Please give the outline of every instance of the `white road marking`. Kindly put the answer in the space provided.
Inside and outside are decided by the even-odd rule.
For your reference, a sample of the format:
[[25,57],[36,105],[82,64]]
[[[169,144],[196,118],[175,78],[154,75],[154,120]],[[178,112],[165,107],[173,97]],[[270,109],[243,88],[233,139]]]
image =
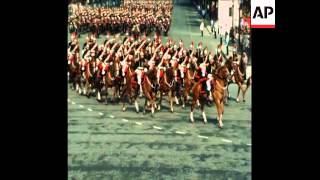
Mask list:
[[198,135],[199,138],[203,138],[208,139],[208,138],[209,137],[205,136]]
[[247,144],[245,145],[251,146],[253,144]]
[[102,115],[100,116],[105,115],[101,112],[99,112],[99,115]]
[[174,132],[178,134],[186,134],[186,132],[178,131]]
[[162,128],[157,126],[153,126],[153,128],[161,130]]
[[75,103],[76,105],[76,103],[72,101],[73,106]]
[[129,121],[125,119],[121,119],[123,120],[122,121],[127,122]]
[[83,105],[79,105],[80,108],[84,108],[84,106]]
[[232,141],[227,139],[221,139],[223,142],[232,143]]
[[141,125],[143,124],[139,122],[135,122],[135,124],[140,125]]
[[94,111],[92,109],[88,108],[87,110],[90,111]]
[[108,116],[111,118],[114,118],[114,116],[112,115]]

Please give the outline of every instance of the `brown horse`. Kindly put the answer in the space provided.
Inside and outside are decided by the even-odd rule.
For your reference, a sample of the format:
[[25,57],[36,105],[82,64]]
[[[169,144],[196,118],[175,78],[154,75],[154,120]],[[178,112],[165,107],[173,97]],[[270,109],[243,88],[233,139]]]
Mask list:
[[79,61],[78,63],[77,56],[75,55],[70,55],[68,58],[68,75],[69,81],[72,85],[71,84],[72,89],[74,89],[78,90],[77,87],[77,79],[76,79],[79,69],[78,71],[79,65]]
[[108,102],[107,98],[109,93],[108,94],[108,89],[111,88],[113,89],[113,95],[112,102],[115,102],[116,96],[119,89],[119,82],[116,82],[120,80],[119,79],[120,65],[117,63],[113,63],[112,61],[109,66],[109,71],[107,71],[105,76],[104,77],[104,81],[105,89],[106,93],[105,104],[108,104]]
[[231,77],[233,78],[234,76],[234,82],[230,81],[228,84],[227,89],[227,94],[230,99],[230,95],[229,90],[228,88],[230,84],[234,83],[238,85],[238,89],[236,101],[239,102],[240,91],[241,89],[243,102],[245,102],[245,94],[250,86],[251,85],[250,81],[251,83],[250,79],[247,79],[246,83],[244,75],[246,70],[242,65],[242,58],[240,61],[240,65],[233,61],[232,58],[229,58],[225,63],[228,68],[229,71],[233,73]]
[[87,62],[86,61],[82,59],[83,60],[79,61],[78,65],[78,69],[75,80],[76,80],[76,89],[81,96],[84,91],[85,83],[85,78],[86,64]]
[[[170,111],[173,112],[173,95],[175,88],[174,74],[172,66],[164,71],[163,72],[163,76],[160,80],[159,82],[160,84],[159,90],[160,94],[160,99],[158,109],[159,111],[161,108],[162,98],[164,94],[168,94],[170,105]],[[161,70],[160,70],[158,71],[163,71]]]
[[217,70],[217,74],[214,76],[213,85],[214,83],[214,88],[211,90],[217,110],[218,114],[217,118],[218,122],[218,127],[221,128],[223,127],[222,118],[222,116],[224,112],[224,102],[225,92],[227,88],[229,79],[230,79],[230,76],[228,68],[226,66],[222,66]]
[[147,103],[149,102],[150,103],[152,116],[153,116],[155,107],[156,107],[156,102],[155,104],[156,96],[156,89],[155,91],[157,84],[157,71],[155,67],[154,69],[150,70],[146,73],[145,72],[144,79],[142,85],[143,92],[145,96],[145,101],[143,113],[145,114],[146,112]]
[[126,109],[126,103],[125,105],[126,100],[126,96],[129,100],[130,104],[131,104],[133,100],[135,102],[136,112],[139,113],[139,108],[137,100],[139,87],[136,78],[136,73],[135,73],[133,68],[131,65],[127,65],[125,68],[124,73],[125,73],[124,78],[126,82],[124,85],[123,90],[122,88],[121,100],[123,104],[122,111],[125,111]]
[[77,45],[72,45],[75,46],[73,50],[71,52],[71,46],[68,50],[68,74],[69,82],[72,83],[72,89],[74,89],[78,90],[77,87],[77,80],[76,78],[78,73],[79,61],[80,61],[79,46]]
[[191,65],[190,67],[185,67],[185,71],[184,80],[183,79],[184,83],[183,96],[182,108],[185,108],[186,102],[187,104],[189,97],[190,99],[190,92],[195,83],[195,79],[194,79],[196,74],[195,71],[195,67]]
[[[217,71],[217,76],[216,74],[211,82],[213,88],[211,88],[211,92],[215,102],[217,109],[218,113],[218,117],[217,119],[219,123],[218,127],[222,128],[223,124],[222,123],[222,114],[224,110],[223,100],[225,87],[227,83],[227,78],[229,78],[229,72],[227,67],[225,66],[221,66]],[[194,87],[193,90],[193,94],[194,94],[191,107],[190,118],[191,122],[194,123],[193,111],[197,101],[198,99],[200,103],[200,108],[202,112],[204,123],[208,122],[207,121],[206,115],[204,109],[204,105],[207,99],[206,98],[203,93],[201,93],[202,86],[202,82],[197,82]]]
[[93,91],[94,83],[94,78],[96,71],[96,67],[95,54],[96,53],[92,52],[89,58],[89,60],[87,64],[86,63],[85,74],[85,82],[84,93],[89,99],[91,95],[91,91]]

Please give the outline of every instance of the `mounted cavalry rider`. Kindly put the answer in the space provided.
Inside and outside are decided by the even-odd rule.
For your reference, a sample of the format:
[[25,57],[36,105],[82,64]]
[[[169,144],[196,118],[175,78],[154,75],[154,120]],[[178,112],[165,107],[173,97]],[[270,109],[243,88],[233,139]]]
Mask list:
[[78,58],[79,60],[79,43],[78,39],[76,35],[76,33],[72,33],[71,38],[71,40],[68,45],[68,64],[75,63],[73,62],[77,60]]

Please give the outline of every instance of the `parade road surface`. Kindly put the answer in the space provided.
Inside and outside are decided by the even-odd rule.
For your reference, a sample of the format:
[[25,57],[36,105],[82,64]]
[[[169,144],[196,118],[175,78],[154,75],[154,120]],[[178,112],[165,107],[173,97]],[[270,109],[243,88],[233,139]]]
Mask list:
[[[68,136],[68,179],[180,179],[251,179],[251,88],[249,88],[245,98],[247,102],[242,102],[241,95],[239,104],[235,100],[238,87],[233,83],[229,88],[232,97],[225,106],[225,110],[223,118],[224,128],[220,130],[217,126],[217,113],[215,105],[205,108],[208,120],[207,124],[203,123],[199,107],[194,110],[195,124],[193,125],[189,122],[190,104],[184,109],[179,105],[174,105],[174,113],[171,113],[168,107],[167,97],[164,97],[162,111],[156,111],[153,118],[150,113],[144,114],[136,114],[134,105],[128,105],[127,112],[122,112],[122,105],[117,103],[105,105],[96,101],[95,97],[88,98],[80,95],[68,87]],[[175,41],[184,40],[185,46],[189,46],[193,39],[196,43],[201,41],[211,49],[216,47],[218,40],[214,40],[207,31],[202,38],[199,31],[200,18],[193,6],[175,5],[173,13],[173,20],[169,34]],[[144,98],[138,99],[141,112],[144,102]],[[82,48],[83,40],[86,35],[82,35],[80,42]],[[104,40],[105,36],[100,36],[99,44]]]

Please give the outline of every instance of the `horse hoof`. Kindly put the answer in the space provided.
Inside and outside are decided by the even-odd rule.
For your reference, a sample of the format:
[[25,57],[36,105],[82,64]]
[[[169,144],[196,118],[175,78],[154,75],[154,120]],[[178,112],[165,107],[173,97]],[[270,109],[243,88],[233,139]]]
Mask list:
[[245,102],[247,101],[243,99],[243,102]]
[[136,111],[137,114],[139,114],[139,111]]

